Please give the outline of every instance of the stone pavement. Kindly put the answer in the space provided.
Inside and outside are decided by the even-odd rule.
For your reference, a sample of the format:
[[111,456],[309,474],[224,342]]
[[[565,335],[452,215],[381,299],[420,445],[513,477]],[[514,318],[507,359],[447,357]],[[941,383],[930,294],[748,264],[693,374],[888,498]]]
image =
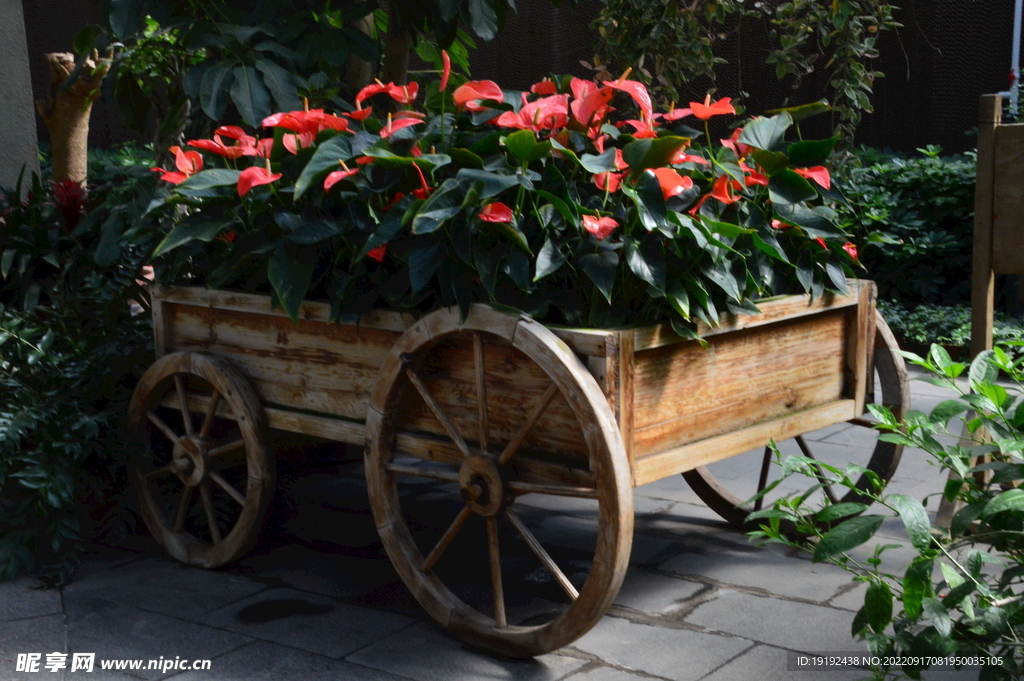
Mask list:
[[[483,680],[565,681],[694,681],[847,680],[867,677],[863,670],[787,672],[788,652],[856,651],[861,647],[850,638],[850,625],[863,594],[843,571],[778,546],[755,547],[706,508],[678,475],[635,490],[636,528],[630,570],[614,607],[593,630],[566,648],[531,660],[509,661],[470,649],[446,634],[421,609],[397,577],[378,541],[368,508],[359,459],[340,463],[313,450],[292,471],[281,461],[277,501],[261,543],[237,564],[213,572],[186,567],[166,558],[147,537],[118,548],[94,546],[76,580],[61,590],[38,589],[30,578],[0,584],[0,680],[78,678],[79,673],[67,670],[15,673],[16,653],[68,653],[96,653],[96,669],[89,678],[105,681],[172,678],[178,681],[290,680],[413,681]],[[596,526],[593,502],[527,495],[516,501],[522,517],[573,581],[586,576],[587,550]],[[522,621],[559,598],[558,588],[528,551],[518,551],[503,542],[510,621]],[[920,498],[942,488],[942,476],[921,452],[906,451],[892,487]],[[862,460],[866,431],[844,425],[812,434],[811,446],[831,461]],[[99,660],[209,659],[208,671],[100,670]],[[454,514],[440,484],[424,484],[413,499],[443,529]],[[723,483],[743,489],[741,474],[758,470],[761,454],[757,452],[716,464],[715,473]],[[459,596],[489,595],[484,559],[477,570],[466,569]],[[886,564],[898,569],[911,555],[899,527],[887,525],[880,532],[901,548],[886,553]],[[914,408],[928,410],[944,398],[941,389],[913,380]],[[977,672],[926,673],[926,679],[971,679]],[[459,563],[472,564],[476,556],[470,550]]]

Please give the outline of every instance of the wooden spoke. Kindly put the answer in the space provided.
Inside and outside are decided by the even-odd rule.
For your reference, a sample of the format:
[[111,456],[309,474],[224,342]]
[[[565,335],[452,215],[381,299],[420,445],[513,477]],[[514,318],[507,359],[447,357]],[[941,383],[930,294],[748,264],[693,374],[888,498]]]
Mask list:
[[553,382],[542,397],[539,403],[530,414],[523,425],[508,444],[502,453],[499,458],[499,464],[506,465],[521,445],[529,432],[546,409],[558,391],[557,387]]
[[598,499],[598,490],[593,488],[552,485],[519,481],[510,481],[508,485],[510,490],[520,495],[524,494],[535,493],[548,495]]
[[406,374],[435,416],[444,428],[449,437],[467,459],[471,456],[469,449],[456,427],[430,392],[422,380],[413,368],[407,367]]
[[228,452],[244,447],[245,443],[244,439],[239,439],[228,443],[208,450],[207,456],[211,458],[216,457]]
[[190,411],[188,406],[187,397],[182,376],[179,374],[175,374],[174,379],[185,429],[186,435],[193,435],[193,425]]
[[472,511],[469,506],[464,506],[463,508],[420,566],[422,572],[429,570],[434,566],[466,521],[472,515]]
[[459,483],[459,477],[457,472],[417,466],[411,466],[389,463],[384,465],[385,469],[394,473],[423,477],[450,482]]
[[245,506],[245,498],[238,490],[217,473],[210,471],[208,474],[210,478],[226,492],[240,505]]
[[186,518],[187,512],[191,498],[193,487],[186,486],[183,491],[176,513],[173,526],[174,532],[181,532]]
[[149,421],[154,425],[169,439],[175,444],[177,444],[179,440],[178,435],[174,433],[172,429],[159,417],[153,411],[148,411],[146,415]]
[[823,469],[816,459],[806,443],[802,435],[797,435],[795,439],[798,445],[805,456],[815,461],[815,467],[818,472],[818,479],[822,482],[825,493],[832,503],[838,503],[838,499],[826,477]]
[[213,422],[214,417],[218,408],[221,399],[221,395],[219,391],[214,389],[206,411],[203,423],[199,435],[201,439],[207,438]]
[[157,477],[164,474],[171,473],[175,472],[178,468],[173,461],[172,463],[154,470],[148,473],[143,477],[148,480]]
[[541,562],[572,600],[576,600],[579,595],[576,589],[539,542],[513,510],[510,508],[505,510],[505,515],[520,534]]
[[488,452],[488,438],[489,434],[488,415],[483,346],[481,334],[477,331],[473,333],[474,353],[478,410],[479,434],[479,444],[481,452]]
[[208,483],[203,482],[200,486],[200,493],[212,539],[215,544],[221,542],[221,535],[215,519],[214,510]]
[[507,627],[503,590],[497,529],[497,522],[495,516],[488,516],[487,521],[487,531],[494,605],[495,619],[498,629]]
[[[757,494],[762,493],[766,487],[769,470],[772,457],[772,449],[768,445],[765,449],[758,483]],[[755,501],[754,510],[758,512],[762,508],[764,497],[762,496]]]

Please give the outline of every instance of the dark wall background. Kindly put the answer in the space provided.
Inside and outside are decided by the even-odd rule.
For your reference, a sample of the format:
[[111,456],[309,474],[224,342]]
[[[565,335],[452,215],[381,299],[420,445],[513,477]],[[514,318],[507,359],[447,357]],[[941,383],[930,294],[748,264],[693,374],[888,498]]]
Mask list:
[[[907,151],[930,144],[941,144],[948,152],[974,148],[974,139],[964,133],[976,125],[978,95],[1007,89],[1012,28],[1012,3],[1006,0],[899,0],[901,8],[897,16],[904,27],[879,39],[880,58],[874,64],[887,76],[877,81],[873,100],[875,113],[863,116],[856,142]],[[549,0],[517,0],[518,14],[511,14],[505,29],[495,40],[476,49],[471,56],[475,78],[495,80],[506,87],[524,88],[551,73],[571,73],[585,78],[591,74],[579,61],[591,61],[596,36],[588,27],[601,6],[600,0],[579,0],[574,7],[566,1],[556,9]],[[792,104],[821,98],[827,84],[824,72],[812,74],[798,92],[775,79],[773,67],[763,61],[771,44],[762,26],[746,24],[731,28],[720,52],[731,62],[719,70],[716,84],[719,96],[732,96],[746,90],[748,110],[755,113],[781,105],[788,96]],[[75,33],[89,23],[99,23],[102,0],[23,0],[35,99],[42,97],[49,82],[41,54],[53,51],[69,51]],[[100,101],[94,107],[89,142],[106,147],[136,137],[124,124],[115,107]],[[691,83],[690,92],[695,99],[714,85],[707,81]],[[47,139],[45,127],[39,122],[40,140]],[[828,129],[828,120],[820,120],[819,125]]]

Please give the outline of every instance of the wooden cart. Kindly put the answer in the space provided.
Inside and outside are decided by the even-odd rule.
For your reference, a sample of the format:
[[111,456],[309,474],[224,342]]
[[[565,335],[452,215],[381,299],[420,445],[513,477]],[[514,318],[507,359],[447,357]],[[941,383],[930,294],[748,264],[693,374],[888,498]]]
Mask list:
[[[263,296],[189,288],[155,289],[152,296],[157,360],[141,380],[129,408],[132,431],[146,446],[133,470],[147,527],[173,556],[189,564],[215,568],[238,557],[253,544],[274,487],[274,465],[267,427],[365,446],[365,472],[372,511],[382,541],[399,575],[425,609],[451,632],[470,643],[512,656],[536,655],[569,644],[599,621],[617,594],[627,568],[633,529],[632,488],[680,473],[711,507],[738,526],[753,507],[741,503],[768,481],[769,450],[749,470],[749,484],[716,479],[709,464],[793,436],[806,454],[812,453],[800,434],[845,422],[870,427],[862,417],[866,400],[885,402],[900,415],[909,402],[906,374],[891,334],[875,310],[873,282],[851,281],[849,296],[788,296],[761,302],[762,316],[724,317],[719,328],[700,330],[709,347],[677,337],[668,326],[607,330],[551,329],[529,318],[474,305],[463,322],[457,309],[436,311],[418,320],[388,311],[365,315],[357,325],[330,323],[327,303],[306,302],[296,326]],[[527,494],[591,499],[598,521],[589,568],[567,575],[536,535],[516,499]],[[525,618],[507,616],[503,582],[510,569],[500,536],[521,539],[564,592],[565,607]],[[431,534],[404,501],[403,488],[434,482],[438,495],[452,495],[452,518]],[[489,573],[490,593],[475,597],[445,579],[446,565],[468,563],[472,557]],[[863,464],[883,479],[891,477],[901,453],[897,446],[874,441]],[[479,540],[478,554],[462,547]]]

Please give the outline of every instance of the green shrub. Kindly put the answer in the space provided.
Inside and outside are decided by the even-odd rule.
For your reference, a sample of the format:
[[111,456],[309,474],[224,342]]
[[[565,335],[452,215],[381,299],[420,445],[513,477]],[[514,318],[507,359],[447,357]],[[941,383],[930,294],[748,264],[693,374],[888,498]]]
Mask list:
[[[856,581],[867,583],[864,605],[853,618],[852,634],[865,642],[871,654],[883,657],[945,656],[979,656],[993,661],[983,664],[978,678],[984,681],[1020,678],[1024,652],[1019,645],[1024,632],[1024,490],[1020,489],[1024,474],[1024,358],[1012,359],[1008,348],[982,352],[969,367],[953,361],[940,346],[932,346],[928,359],[904,352],[910,360],[936,375],[927,380],[955,392],[958,397],[941,402],[928,414],[910,410],[901,424],[885,406],[869,405],[884,440],[922,449],[943,469],[957,473],[937,494],[962,505],[948,529],[933,527],[920,500],[903,494],[885,494],[878,483],[864,494],[863,503],[832,503],[806,493],[777,500],[771,509],[751,514],[747,520],[764,519],[762,530],[751,533],[756,538],[800,547],[811,553],[815,562],[828,561],[854,573]],[[871,551],[854,550],[869,541],[887,518],[900,517],[915,556],[900,575],[884,568],[884,551],[900,545],[884,544]],[[782,465],[786,475],[804,475],[820,489],[822,474],[832,484],[853,489],[863,470],[853,464],[844,470],[803,457],[788,457]],[[913,663],[901,666],[885,665],[873,668],[875,679],[916,678],[930,665]],[[793,541],[779,530],[787,525],[816,540],[810,545]],[[943,445],[938,435],[957,436],[956,445]],[[996,380],[1002,371],[1013,385]],[[966,373],[966,387],[954,380]],[[961,427],[966,426],[966,438],[960,439]]]
[[88,199],[69,184],[48,188],[36,177],[24,204],[13,189],[0,193],[0,306],[0,580],[35,571],[49,583],[64,583],[76,568],[82,541],[135,521],[124,514],[124,445],[118,428],[136,381],[151,359],[151,325],[147,315],[131,316],[127,298],[143,299],[135,278],[152,247],[145,236],[156,231],[141,216],[156,185],[147,167],[107,165],[94,158],[93,191]]
[[[921,304],[907,307],[896,301],[879,300],[878,307],[893,332],[903,345],[929,346],[936,343],[952,348],[960,348],[967,352],[971,341],[971,308],[965,305],[943,305]],[[1024,340],[1024,319],[996,312],[993,336],[996,344]]]
[[843,188],[853,207],[840,209],[840,216],[848,230],[860,236],[882,231],[902,243],[879,243],[862,250],[861,258],[871,277],[878,283],[880,298],[898,301],[907,306],[925,303],[950,305],[969,302],[975,171],[975,153],[942,157],[939,147],[927,147],[920,156],[910,157],[863,148],[858,153],[864,165],[850,170]]

